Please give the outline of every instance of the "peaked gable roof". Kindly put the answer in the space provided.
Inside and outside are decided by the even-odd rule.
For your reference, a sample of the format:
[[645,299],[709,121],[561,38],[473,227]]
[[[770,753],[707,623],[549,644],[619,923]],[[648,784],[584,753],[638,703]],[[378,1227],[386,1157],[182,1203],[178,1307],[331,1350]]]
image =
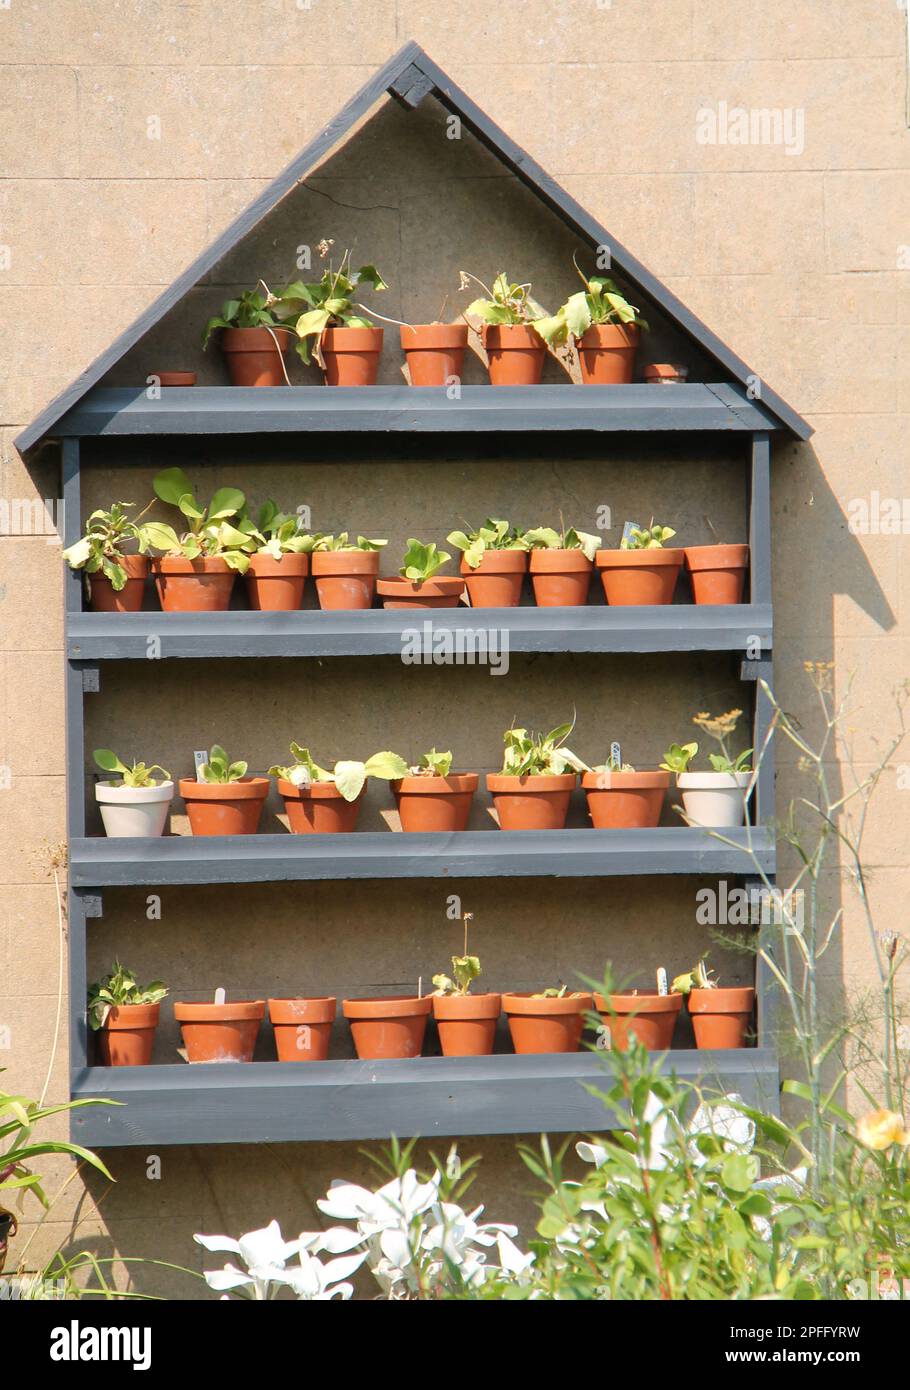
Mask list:
[[548,208],[592,246],[609,246],[612,266],[643,293],[772,413],[782,425],[804,441],[813,433],[812,427],[755,373],[634,256],[506,134],[413,41],[403,46],[346,104],[285,169],[169,287],[71,383],[51,401],[19,435],[14,442],[22,454],[51,433],[64,414],[77,404],[103,377],[174,306],[288,195],[384,95],[390,95],[407,109],[414,109],[430,94],[461,120],[477,139],[514,173]]

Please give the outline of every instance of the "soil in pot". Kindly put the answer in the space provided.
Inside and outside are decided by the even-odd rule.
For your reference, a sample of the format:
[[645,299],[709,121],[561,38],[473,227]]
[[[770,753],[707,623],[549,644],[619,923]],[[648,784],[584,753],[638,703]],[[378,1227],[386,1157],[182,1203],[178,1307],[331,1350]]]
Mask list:
[[676,1021],[681,1008],[683,995],[675,993],[661,995],[654,992],[628,990],[614,993],[608,997],[615,1017],[611,1013],[605,998],[597,993],[594,997],[595,1004],[611,1034],[612,1046],[619,1051],[627,1050],[629,1038],[635,1036],[648,1050],[663,1051],[670,1049]]
[[110,838],[135,837],[160,837],[163,833],[174,792],[174,781],[166,780],[157,786],[132,788],[108,782],[98,782],[95,787],[95,796],[100,808],[105,834]]
[[432,1007],[432,996],[421,998],[410,996],[389,996],[382,998],[356,998],[343,1001],[343,1013],[350,1023],[354,1043],[358,1057],[364,1060],[387,1058],[412,1058],[421,1055],[428,1016]]
[[450,773],[445,776],[410,776],[394,781],[392,785],[400,817],[402,830],[406,832],[457,832],[466,830],[470,815],[472,800],[479,783],[479,773]]
[[498,386],[532,385],[540,383],[546,350],[543,341],[534,329],[526,325],[483,325],[482,340],[488,359],[488,368],[491,385]]
[[506,1014],[515,1054],[567,1053],[578,1051],[585,1023],[584,1014],[591,1009],[592,997],[590,993],[567,994],[561,997],[536,998],[530,993],[507,993],[502,996],[503,1007]]
[[184,1045],[189,1063],[251,1063],[266,1004],[260,1001],[237,1001],[223,1004],[207,1003],[174,1003],[175,1017],[181,1028]]
[[629,551],[616,550],[598,550],[595,560],[600,573],[607,603],[614,606],[667,605],[672,603],[677,580],[685,555],[683,549],[660,549]]
[[745,790],[752,779],[752,773],[689,772],[677,774],[677,786],[680,792],[686,817],[691,824],[713,828],[737,828],[743,825],[745,816]]
[[151,1064],[155,1034],[160,1014],[160,1003],[113,1006],[110,1010],[103,1026],[98,1034],[101,1063],[105,1066],[138,1066]]
[[278,781],[278,790],[283,799],[288,818],[290,831],[295,834],[322,834],[349,833],[355,831],[365,793],[365,788],[354,801],[348,802],[332,782],[314,782],[309,788],[298,787],[282,777]]
[[490,1055],[493,1049],[497,1024],[501,1010],[501,997],[497,992],[479,995],[433,995],[432,1003],[442,1050],[444,1056],[473,1056]]
[[744,544],[720,544],[685,548],[685,562],[691,578],[694,602],[699,605],[738,604],[742,602],[745,582],[745,576],[749,561],[749,546]]
[[593,566],[581,550],[553,549],[535,549],[530,552],[530,570],[535,600],[538,606],[555,607],[583,606],[587,603]]
[[661,771],[639,772],[608,771],[583,773],[582,785],[587,797],[589,815],[595,829],[631,829],[654,828],[659,822],[666,792],[670,783],[670,773]]
[[724,1048],[742,1048],[745,1044],[745,1036],[751,1019],[755,996],[754,988],[747,987],[692,989],[687,999],[697,1047],[701,1049]]
[[500,829],[505,831],[542,830],[555,830],[564,828],[568,812],[570,798],[576,784],[575,773],[556,775],[531,775],[520,777],[504,774],[488,774],[486,778],[487,789],[491,792],[499,820]]
[[375,596],[379,562],[379,551],[318,551],[311,554],[311,569],[315,582],[320,608],[324,610],[363,610],[372,608]]
[[405,353],[411,387],[445,386],[451,383],[452,378],[461,379],[464,355],[468,339],[468,328],[466,324],[435,324],[425,325],[401,325],[400,330],[400,344]]
[[356,327],[339,327],[325,329],[320,342],[325,363],[325,384],[331,386],[361,387],[375,385],[383,343],[384,331],[381,327],[360,328]]
[[306,577],[309,572],[309,555],[286,552],[278,560],[272,555],[260,552],[251,556],[245,580],[250,608],[259,611],[296,611],[302,606]]
[[640,340],[640,327],[632,324],[602,324],[590,326],[576,344],[583,384],[606,385],[631,383],[634,370],[635,358]]
[[261,328],[233,328],[221,330],[220,344],[232,385],[242,387],[278,387],[288,385],[283,362],[296,339],[296,335],[286,328]]
[[431,578],[419,584],[401,577],[378,579],[377,590],[385,609],[423,609],[456,607],[464,591],[465,582],[462,578],[446,577]]
[[152,559],[151,566],[162,610],[166,612],[214,612],[228,610],[236,574],[220,556],[191,559],[174,556],[164,556]]
[[91,608],[97,612],[137,612],[142,610],[145,584],[149,569],[149,559],[145,555],[131,554],[122,557],[121,562],[127,573],[127,579],[124,588],[118,591],[114,589],[109,579],[100,572],[87,576]]
[[269,787],[269,777],[253,776],[225,784],[201,783],[191,778],[179,779],[179,791],[185,802],[191,831],[194,836],[248,835],[256,833]]
[[336,1013],[336,997],[268,999],[269,1018],[273,1026],[278,1060],[283,1062],[325,1061],[328,1057],[332,1028]]
[[463,555],[459,566],[464,579],[471,607],[484,609],[519,606],[523,583],[528,565],[528,552],[516,549],[486,550],[477,568],[471,569]]

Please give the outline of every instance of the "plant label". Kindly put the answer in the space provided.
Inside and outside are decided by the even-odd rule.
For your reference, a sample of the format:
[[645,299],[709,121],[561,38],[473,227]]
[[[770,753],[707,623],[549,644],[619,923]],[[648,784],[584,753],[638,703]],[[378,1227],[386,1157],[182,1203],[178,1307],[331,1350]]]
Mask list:
[[208,752],[205,750],[195,750],[193,755],[197,782],[204,782],[204,777],[202,773],[202,769],[208,762]]
[[226,991],[224,987],[219,987],[215,989],[214,998],[214,1003],[217,1005],[224,1005],[226,1001]]
[[612,767],[616,770],[621,770],[622,766],[622,760],[621,745],[619,741],[612,741],[610,748],[610,760]]
[[641,530],[639,523],[635,521],[625,521],[623,528],[622,537],[621,539],[623,543],[627,542],[631,537],[633,530]]
[[664,967],[658,967],[656,974],[658,994],[664,996],[668,994],[668,981],[667,972]]

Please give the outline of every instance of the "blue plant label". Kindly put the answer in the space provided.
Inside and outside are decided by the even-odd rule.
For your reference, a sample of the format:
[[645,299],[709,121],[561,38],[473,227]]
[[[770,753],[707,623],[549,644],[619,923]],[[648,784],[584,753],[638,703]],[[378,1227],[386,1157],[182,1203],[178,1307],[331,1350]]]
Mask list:
[[610,748],[610,759],[612,767],[616,770],[620,770],[622,766],[622,762],[621,745],[619,741],[612,741]]
[[631,539],[632,531],[641,530],[639,523],[635,521],[626,521],[623,526],[622,541],[625,542]]

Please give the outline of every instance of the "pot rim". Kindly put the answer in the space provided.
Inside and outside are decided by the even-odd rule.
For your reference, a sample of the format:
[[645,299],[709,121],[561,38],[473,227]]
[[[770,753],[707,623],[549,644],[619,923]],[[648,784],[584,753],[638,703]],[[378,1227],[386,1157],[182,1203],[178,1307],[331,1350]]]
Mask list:
[[581,991],[561,997],[535,998],[532,992],[503,992],[502,999],[503,1010],[508,1014],[535,1016],[553,1016],[588,1012],[592,1005],[592,992]]
[[[151,557],[134,552],[130,552],[119,555],[119,561],[127,572],[128,580],[144,580],[147,576]],[[100,580],[108,583],[112,582],[100,570],[87,576],[91,584]]]
[[265,1014],[265,1000],[242,1000],[218,1004],[211,1002],[174,1002],[174,1016],[178,1022],[199,1023],[219,1023],[261,1021]]
[[172,800],[176,788],[173,780],[167,779],[155,787],[133,788],[118,786],[104,781],[98,782],[95,786],[95,798],[97,802],[104,804],[124,805],[141,804],[154,804]]
[[483,324],[481,336],[485,348],[491,343],[495,348],[508,350],[513,349],[525,350],[529,348],[538,349],[542,352],[546,350],[544,341],[537,332],[529,324],[503,325]]
[[[260,326],[243,328],[237,327],[220,329],[220,349],[227,352],[262,351],[275,351],[275,342],[271,336],[273,332],[280,341],[284,338],[285,344],[283,351],[287,351],[296,335],[292,330],[285,327],[275,326],[268,328]],[[262,342],[262,347],[254,346],[254,342]]]
[[354,352],[381,352],[385,329],[374,325],[367,327],[330,326],[324,329],[321,336],[322,349],[337,353]]
[[588,559],[580,549],[533,549],[530,553],[530,574],[564,573],[568,572],[577,573],[593,571],[594,562]]
[[380,1020],[386,1018],[428,1016],[432,1008],[432,994],[420,997],[408,995],[387,996],[355,997],[342,1000],[344,1018],[356,1020]]
[[254,775],[229,783],[201,783],[192,778],[179,778],[179,792],[184,801],[240,801],[266,799],[271,781],[265,776]]
[[437,795],[474,793],[478,789],[480,773],[468,772],[451,772],[444,777],[439,775],[427,776],[419,776],[413,775],[393,780],[391,784],[393,791],[396,795]]
[[[405,350],[431,350],[435,347],[447,347],[454,348],[467,346],[468,338],[468,326],[464,323],[448,324],[435,323],[431,324],[403,324],[399,326],[400,345]],[[416,335],[421,335],[427,339],[439,339],[436,343],[428,341],[415,341]],[[409,339],[405,335],[412,335]]]
[[273,1026],[291,1026],[303,1023],[329,1023],[335,1019],[337,1010],[337,996],[311,996],[295,998],[269,998],[267,1002],[269,1019]]
[[341,577],[354,574],[378,574],[380,551],[347,550],[345,551],[313,551],[310,556],[312,575],[323,577]]
[[150,563],[153,574],[157,573],[178,575],[223,574],[235,574],[222,556],[208,556],[191,559],[179,556],[166,556],[150,557]]
[[490,773],[486,774],[486,786],[488,791],[496,793],[548,793],[568,791],[575,789],[577,776],[574,772],[561,774],[527,774],[520,777],[512,774]]
[[381,595],[395,596],[403,594],[416,597],[423,595],[431,596],[450,595],[454,593],[462,593],[464,589],[464,581],[461,577],[445,576],[426,580],[420,584],[402,577],[385,577],[377,580],[377,592]]
[[150,1030],[158,1026],[160,1015],[160,1002],[152,1004],[137,1004],[112,1006],[101,1028],[113,1031]]
[[615,550],[601,549],[596,552],[595,563],[599,569],[612,568],[626,568],[681,567],[685,554],[684,548],[660,548],[649,550]]
[[[682,1007],[683,995],[671,992],[663,996],[656,992],[627,990],[612,992],[609,997],[613,1012],[619,1016],[665,1013],[669,1012],[678,1013]],[[594,999],[598,1011],[608,1017],[612,1014],[603,995],[595,992]],[[637,1000],[641,1007],[629,1007]]]
[[[279,793],[285,800],[345,800],[334,782],[313,782],[309,788],[299,787],[288,780],[283,778],[276,778]],[[364,787],[352,804],[362,799],[365,794],[369,778],[367,778]]]
[[636,346],[640,343],[641,331],[639,324],[591,324],[580,337],[574,334],[576,343],[588,350],[602,346],[620,345],[625,346]]
[[643,789],[669,789],[671,773],[660,770],[630,772],[612,771],[601,773],[592,771],[583,773],[581,784],[586,791],[604,792]]
[[719,987],[715,989],[694,989],[689,992],[687,1000],[689,1012],[702,1015],[750,1013],[755,1002],[755,987]]
[[725,543],[716,545],[688,546],[684,548],[686,568],[690,571],[737,569],[746,569],[749,563],[750,547],[744,543]]
[[748,786],[753,776],[751,772],[740,772],[732,773],[724,772],[705,771],[677,773],[677,787],[681,789],[714,791],[723,790],[740,790]]
[[278,560],[270,554],[259,552],[251,555],[247,574],[253,573],[262,578],[291,576],[296,577],[306,577],[309,572],[309,555],[305,553],[284,552]]
[[453,996],[431,995],[434,1018],[451,1021],[498,1018],[501,1012],[502,995],[496,992],[483,993],[485,994]]
[[529,552],[518,547],[512,547],[485,551],[478,566],[473,568],[468,563],[463,553],[460,563],[461,574],[466,578],[505,573],[527,572]]

